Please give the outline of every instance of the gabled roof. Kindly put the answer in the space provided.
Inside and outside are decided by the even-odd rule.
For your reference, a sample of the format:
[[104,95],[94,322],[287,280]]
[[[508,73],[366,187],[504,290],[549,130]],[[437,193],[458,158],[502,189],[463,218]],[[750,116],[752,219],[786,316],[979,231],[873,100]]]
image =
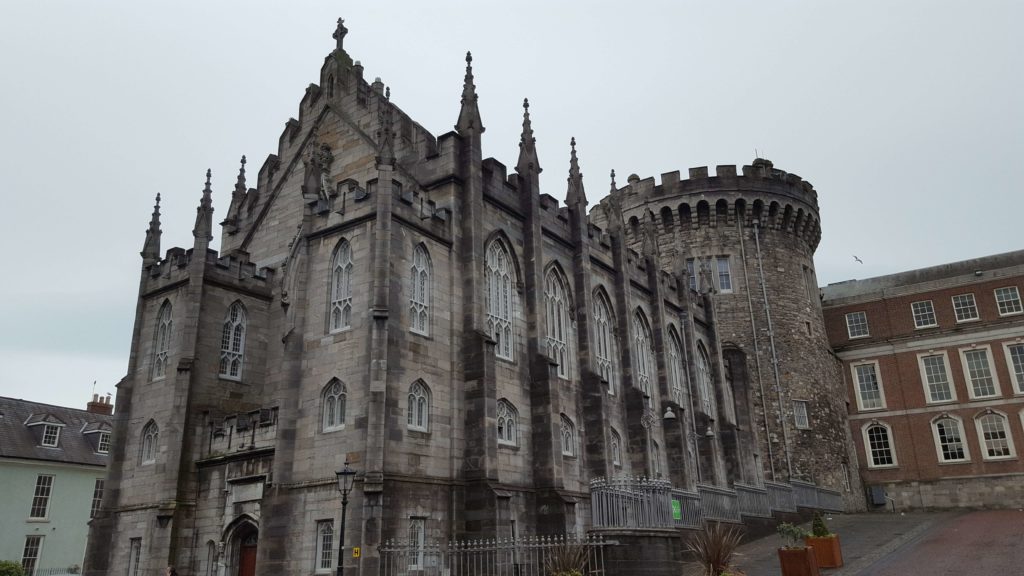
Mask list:
[[[101,466],[107,466],[109,455],[96,453],[93,443],[83,434],[84,429],[109,431],[114,416],[92,413],[82,410],[4,397],[0,397],[0,458],[15,458]],[[31,427],[31,423],[38,424],[49,423],[63,425],[58,448],[41,447],[37,435],[38,427]]]

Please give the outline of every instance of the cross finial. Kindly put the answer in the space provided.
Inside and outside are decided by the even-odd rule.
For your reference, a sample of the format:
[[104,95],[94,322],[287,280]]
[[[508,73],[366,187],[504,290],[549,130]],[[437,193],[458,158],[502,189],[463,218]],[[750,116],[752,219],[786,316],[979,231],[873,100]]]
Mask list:
[[344,38],[348,31],[348,30],[344,25],[344,21],[342,18],[338,18],[336,31],[334,32],[332,36],[337,42],[336,48],[339,52],[343,50],[343,42]]

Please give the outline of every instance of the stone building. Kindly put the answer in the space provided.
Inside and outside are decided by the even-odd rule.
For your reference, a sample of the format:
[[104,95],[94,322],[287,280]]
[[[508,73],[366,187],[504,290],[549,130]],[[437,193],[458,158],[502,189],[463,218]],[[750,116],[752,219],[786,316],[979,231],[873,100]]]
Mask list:
[[360,472],[348,511],[344,546],[362,548],[359,559],[346,553],[344,563],[358,574],[377,574],[377,545],[394,536],[419,541],[581,531],[589,525],[589,480],[620,475],[662,477],[681,487],[803,478],[859,496],[842,470],[848,462],[840,377],[827,349],[814,283],[812,255],[820,234],[815,191],[762,159],[743,169],[693,170],[689,181],[665,174],[661,187],[632,176],[590,212],[574,141],[569,148],[566,206],[541,191],[535,140],[525,100],[520,151],[514,170],[483,154],[483,128],[469,54],[455,131],[435,137],[397,108],[380,79],[369,84],[342,44],[347,31],[339,20],[335,49],[325,59],[318,84],[311,85],[250,188],[243,161],[221,229],[221,252],[213,252],[212,186],[209,171],[197,211],[193,248],[160,251],[159,197],[143,247],[139,297],[128,373],[119,386],[114,458],[102,514],[94,521],[86,574],[157,569],[171,562],[184,574],[298,574],[333,570],[340,508],[334,473],[347,461]]
[[830,340],[842,361],[851,401],[850,427],[862,465],[862,475],[877,505],[894,504],[899,508],[967,507],[1024,507],[1024,469],[1017,451],[1024,446],[1022,399],[1024,395],[1024,308],[1020,297],[1024,289],[1024,250],[867,279],[833,284],[824,289],[824,312]]

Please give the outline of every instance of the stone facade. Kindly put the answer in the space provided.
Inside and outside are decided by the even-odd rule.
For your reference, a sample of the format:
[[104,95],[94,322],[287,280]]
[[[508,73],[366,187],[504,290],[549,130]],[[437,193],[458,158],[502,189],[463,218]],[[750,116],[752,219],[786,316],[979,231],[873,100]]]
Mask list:
[[[181,574],[251,575],[250,560],[259,574],[329,572],[337,557],[340,499],[334,474],[347,460],[359,473],[347,512],[344,563],[350,573],[378,574],[377,546],[386,538],[439,539],[579,532],[589,525],[589,480],[614,475],[664,476],[680,487],[801,477],[847,491],[841,382],[824,345],[824,328],[813,288],[812,256],[819,232],[813,189],[757,160],[748,175],[678,181],[688,195],[730,198],[719,221],[695,201],[689,230],[669,233],[670,219],[648,217],[643,204],[660,192],[635,178],[590,212],[573,142],[565,207],[539,189],[540,172],[527,102],[515,171],[482,154],[482,124],[469,54],[456,130],[436,138],[400,111],[379,79],[369,84],[341,44],[346,31],[339,20],[336,49],[324,61],[319,85],[311,85],[251,188],[242,165],[222,227],[221,254],[209,249],[214,223],[209,172],[197,214],[194,247],[160,252],[159,204],[147,233],[129,372],[118,388],[114,457],[103,511],[93,524],[86,574],[120,573],[136,563],[151,571],[173,563]],[[683,255],[731,254],[742,287],[726,295],[706,281],[690,289]],[[754,263],[763,263],[775,329],[779,378],[770,377],[764,298],[755,294]],[[795,432],[789,423],[789,398],[806,398],[812,408],[809,429]],[[764,218],[764,231],[754,240],[751,218]]]
[[878,494],[877,506],[886,505],[883,493],[899,508],[1024,507],[1021,485],[1024,469],[1017,452],[1024,444],[1022,400],[1024,393],[1024,306],[1020,303],[1024,287],[1024,250],[879,277],[833,284],[824,289],[826,323],[830,339],[843,363],[851,406],[850,429],[861,457],[863,481]]

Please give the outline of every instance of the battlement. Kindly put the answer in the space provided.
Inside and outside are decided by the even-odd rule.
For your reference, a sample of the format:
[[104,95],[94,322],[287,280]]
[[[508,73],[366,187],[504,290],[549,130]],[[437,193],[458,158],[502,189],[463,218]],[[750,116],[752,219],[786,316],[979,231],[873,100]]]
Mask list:
[[[223,283],[233,284],[244,282],[248,289],[256,288],[270,292],[274,270],[266,267],[258,267],[249,261],[248,253],[238,250],[221,257],[217,251],[208,248],[205,255],[205,264],[206,274],[215,277]],[[185,280],[189,277],[189,268],[195,257],[194,250],[174,247],[167,250],[163,259],[148,268],[144,292],[152,292]]]

